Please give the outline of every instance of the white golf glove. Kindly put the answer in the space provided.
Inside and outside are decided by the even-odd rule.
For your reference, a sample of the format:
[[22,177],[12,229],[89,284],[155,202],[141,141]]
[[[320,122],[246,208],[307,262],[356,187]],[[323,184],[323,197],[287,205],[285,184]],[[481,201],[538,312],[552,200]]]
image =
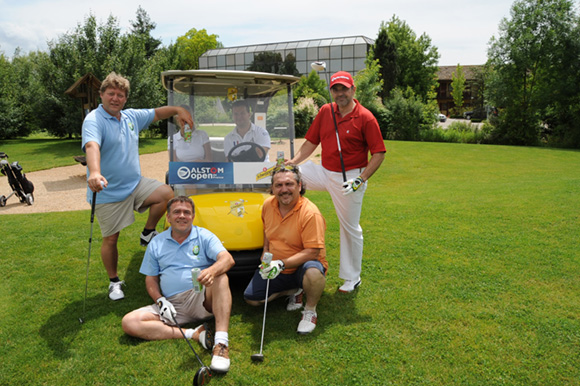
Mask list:
[[277,277],[285,268],[285,266],[282,260],[275,260],[265,266],[260,266],[260,274],[262,278],[262,279],[266,280],[267,279],[273,279]]
[[360,175],[356,179],[351,179],[343,183],[342,189],[343,195],[347,195],[357,191],[364,183],[365,182]]
[[157,301],[157,305],[159,306],[161,319],[167,323],[171,324],[175,324],[176,311],[172,303],[168,301],[165,297],[160,297]]

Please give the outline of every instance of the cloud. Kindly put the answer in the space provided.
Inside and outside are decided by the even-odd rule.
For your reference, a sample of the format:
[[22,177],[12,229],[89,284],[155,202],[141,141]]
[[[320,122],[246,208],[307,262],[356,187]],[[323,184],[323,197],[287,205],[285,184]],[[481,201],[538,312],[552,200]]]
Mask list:
[[284,41],[315,39],[340,36],[364,35],[375,39],[382,22],[390,20],[393,15],[406,22],[417,35],[427,34],[441,54],[440,64],[479,64],[485,62],[487,42],[496,31],[501,18],[508,15],[511,5],[504,0],[451,0],[445,3],[428,0],[364,0],[356,2],[342,0],[328,1],[295,0],[288,6],[268,0],[255,0],[250,3],[228,0],[213,2],[194,0],[175,0],[170,3],[150,0],[104,0],[94,3],[90,3],[77,0],[58,0],[50,2],[35,0],[0,0],[0,50],[10,56],[18,45],[25,52],[38,49],[45,50],[47,41],[57,39],[61,34],[72,31],[92,13],[99,23],[104,23],[110,15],[116,17],[123,33],[130,29],[130,21],[136,19],[136,12],[140,4],[157,26],[153,33],[154,37],[162,39],[164,45],[168,45],[192,28],[205,29],[211,34],[217,34],[225,47]]

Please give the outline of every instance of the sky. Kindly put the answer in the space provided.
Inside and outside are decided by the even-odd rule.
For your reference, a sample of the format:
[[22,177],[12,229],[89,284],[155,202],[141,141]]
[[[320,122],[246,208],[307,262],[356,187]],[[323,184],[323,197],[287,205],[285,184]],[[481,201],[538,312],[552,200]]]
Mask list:
[[116,18],[123,33],[129,31],[139,5],[145,10],[156,27],[151,34],[167,46],[192,28],[205,29],[210,34],[218,34],[218,39],[225,47],[335,37],[361,35],[376,39],[381,23],[390,21],[393,15],[406,22],[418,36],[424,33],[429,36],[440,54],[439,65],[471,65],[486,63],[488,43],[492,36],[498,36],[500,20],[510,16],[511,0],[449,0],[444,2],[429,0],[316,0],[269,1],[259,0],[234,1],[230,0],[165,0],[99,0],[95,1],[75,0],[0,0],[0,52],[11,58],[18,46],[24,55],[35,50],[47,51],[47,41],[58,41],[60,35],[73,32],[91,14],[95,16],[99,24],[105,23],[110,15]]

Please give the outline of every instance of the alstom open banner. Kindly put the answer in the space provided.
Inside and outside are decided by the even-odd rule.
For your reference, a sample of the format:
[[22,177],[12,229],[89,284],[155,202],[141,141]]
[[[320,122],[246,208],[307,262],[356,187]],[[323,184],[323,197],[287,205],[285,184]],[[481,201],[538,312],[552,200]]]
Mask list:
[[168,183],[172,185],[177,184],[258,184],[270,183],[270,178],[271,172],[277,163],[273,162],[239,162],[235,163],[225,162],[169,162],[169,168]]

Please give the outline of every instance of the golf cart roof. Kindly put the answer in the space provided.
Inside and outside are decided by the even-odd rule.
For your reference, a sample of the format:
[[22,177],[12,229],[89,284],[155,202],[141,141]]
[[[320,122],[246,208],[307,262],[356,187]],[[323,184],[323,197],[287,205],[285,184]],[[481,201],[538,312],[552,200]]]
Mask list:
[[239,96],[244,98],[253,97],[264,97],[271,96],[293,84],[297,83],[300,79],[299,77],[259,72],[243,71],[215,70],[170,70],[162,73],[162,83],[167,90],[171,89],[177,92],[190,95],[211,96],[221,96],[228,95],[229,88],[237,88]]

